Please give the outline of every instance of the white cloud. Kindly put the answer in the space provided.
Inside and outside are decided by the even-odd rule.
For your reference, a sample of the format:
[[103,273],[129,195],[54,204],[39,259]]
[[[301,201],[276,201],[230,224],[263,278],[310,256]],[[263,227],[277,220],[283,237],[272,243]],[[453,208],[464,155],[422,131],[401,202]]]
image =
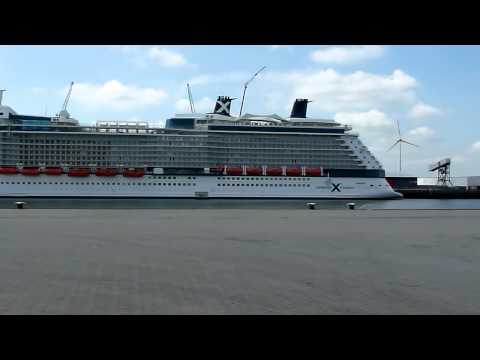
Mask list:
[[[168,95],[164,90],[156,88],[140,88],[134,85],[125,85],[117,80],[111,80],[101,84],[78,83],[74,85],[72,93],[72,102],[77,102],[84,106],[91,107],[109,107],[119,109],[126,109],[139,108],[151,105],[156,105],[162,102]],[[62,93],[65,93],[65,88]]]
[[425,139],[430,138],[435,134],[434,130],[430,128],[425,126],[420,126],[422,127],[418,127],[409,131],[409,134],[415,137]]
[[[200,113],[213,111],[215,102],[210,98],[205,96],[199,100],[194,102],[195,111]],[[176,101],[175,106],[176,110],[183,113],[183,112],[188,113],[190,112],[190,104],[188,99],[183,98]]]
[[416,119],[418,119],[440,114],[441,112],[440,110],[434,107],[420,102],[420,103],[415,104],[410,111],[408,115],[410,117]]
[[400,70],[396,70],[387,75],[370,73],[359,71],[348,74],[342,74],[332,69],[315,71],[279,73],[265,73],[265,80],[273,82],[275,86],[280,86],[290,92],[290,97],[283,100],[279,106],[292,103],[295,98],[308,98],[314,102],[310,106],[319,110],[334,112],[348,112],[367,111],[373,108],[379,108],[391,104],[411,104],[415,102],[417,82],[414,78]]
[[149,58],[156,61],[160,64],[164,66],[171,67],[177,67],[187,65],[188,63],[185,57],[181,54],[172,50],[165,48],[163,48],[156,46],[149,48],[147,52]]
[[471,151],[474,152],[480,152],[480,141],[479,141],[475,142],[475,143],[471,145]]
[[358,46],[330,46],[315,51],[311,53],[311,59],[316,62],[326,64],[326,63],[341,64],[353,63],[380,57],[384,54],[385,50],[384,46],[372,45],[364,45]]
[[341,123],[351,125],[355,128],[371,128],[375,129],[388,128],[392,127],[392,120],[387,117],[386,114],[376,109],[371,110],[366,112],[340,112],[335,114],[334,120]]

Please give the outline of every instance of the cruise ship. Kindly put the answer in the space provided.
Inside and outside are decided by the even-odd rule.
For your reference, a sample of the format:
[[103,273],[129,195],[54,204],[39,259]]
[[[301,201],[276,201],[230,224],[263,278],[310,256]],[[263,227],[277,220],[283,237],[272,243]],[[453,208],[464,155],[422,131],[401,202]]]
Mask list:
[[219,96],[212,113],[178,114],[166,120],[164,127],[151,127],[146,123],[112,122],[98,122],[94,125],[82,125],[67,112],[66,107],[71,89],[61,112],[54,117],[23,115],[19,114],[10,107],[2,104],[0,91],[0,197],[70,197],[123,198],[228,198],[385,199],[400,198],[401,194],[394,191],[385,179],[385,170],[348,125],[329,120],[307,117],[308,99],[296,99],[289,117],[283,117],[276,114],[235,116],[230,113],[232,98],[225,96]]

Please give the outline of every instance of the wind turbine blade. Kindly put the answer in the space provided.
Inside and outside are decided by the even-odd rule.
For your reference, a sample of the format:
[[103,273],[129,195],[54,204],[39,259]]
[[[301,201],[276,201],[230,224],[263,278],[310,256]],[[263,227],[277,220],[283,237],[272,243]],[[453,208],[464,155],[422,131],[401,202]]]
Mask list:
[[400,139],[396,141],[387,151],[388,152],[396,146],[401,140]]
[[396,119],[397,129],[399,137],[400,139],[401,137],[401,135],[399,123],[398,119]]
[[401,141],[410,145],[412,145],[416,147],[421,147],[419,146],[409,142],[402,139]]

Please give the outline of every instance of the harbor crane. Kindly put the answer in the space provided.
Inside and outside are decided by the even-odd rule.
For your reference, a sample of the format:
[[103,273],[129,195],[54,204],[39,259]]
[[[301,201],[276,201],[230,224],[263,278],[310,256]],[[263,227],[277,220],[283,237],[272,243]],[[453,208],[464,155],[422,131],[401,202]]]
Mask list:
[[245,95],[248,85],[253,81],[256,76],[266,68],[266,66],[264,66],[256,72],[244,85],[243,93],[242,98],[240,110],[239,114],[239,118],[241,116],[243,108]]
[[429,166],[429,171],[432,172],[436,171],[438,172],[437,179],[437,185],[444,186],[453,186],[453,184],[450,175],[450,168],[451,162],[450,158],[445,158]]

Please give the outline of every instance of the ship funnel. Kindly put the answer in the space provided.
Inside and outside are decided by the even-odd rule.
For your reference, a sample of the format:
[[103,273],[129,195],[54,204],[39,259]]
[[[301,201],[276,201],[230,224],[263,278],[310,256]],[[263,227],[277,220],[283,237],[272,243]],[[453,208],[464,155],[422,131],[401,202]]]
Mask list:
[[214,110],[214,114],[218,114],[228,116],[230,116],[230,113],[231,101],[235,99],[227,96],[219,96],[217,99]]
[[307,108],[308,102],[312,102],[307,99],[296,99],[292,108],[291,114],[290,117],[293,118],[306,118]]

